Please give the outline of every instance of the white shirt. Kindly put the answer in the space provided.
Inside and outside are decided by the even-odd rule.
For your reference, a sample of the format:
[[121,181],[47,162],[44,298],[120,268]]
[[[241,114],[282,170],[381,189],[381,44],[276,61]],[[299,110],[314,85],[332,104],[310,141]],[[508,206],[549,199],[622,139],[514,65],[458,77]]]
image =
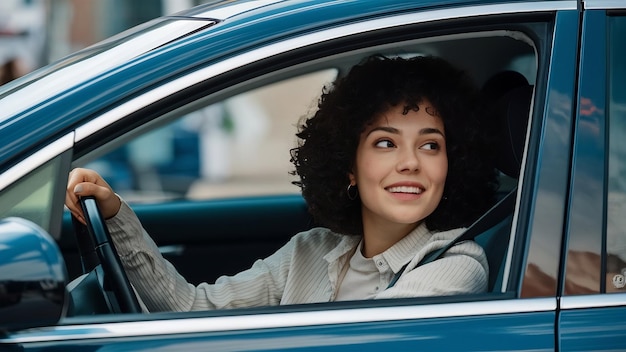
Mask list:
[[378,255],[371,258],[364,257],[362,253],[363,241],[361,240],[349,262],[342,270],[345,272],[342,279],[341,273],[339,280],[339,288],[334,301],[369,299],[373,298],[381,291],[387,288],[394,274],[390,267],[382,255]]

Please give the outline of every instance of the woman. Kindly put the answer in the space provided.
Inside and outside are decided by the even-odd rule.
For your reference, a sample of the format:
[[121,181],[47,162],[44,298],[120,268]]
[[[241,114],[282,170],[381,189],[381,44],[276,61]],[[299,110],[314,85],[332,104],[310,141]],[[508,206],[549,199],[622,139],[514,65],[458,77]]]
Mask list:
[[[488,270],[485,254],[480,246],[470,241],[461,243],[448,250],[442,259],[416,268],[416,264],[428,253],[442,247],[458,235],[489,206],[493,199],[496,182],[494,167],[484,158],[486,147],[479,135],[483,130],[476,117],[479,96],[467,76],[441,59],[426,56],[408,59],[374,56],[356,66],[322,95],[317,112],[302,125],[298,134],[300,145],[292,150],[292,159],[303,195],[316,222],[323,226],[296,235],[284,246],[268,258],[256,261],[251,268],[231,277],[222,276],[213,284],[190,285],[161,255],[133,212],[96,172],[84,169],[73,170],[68,181],[66,204],[71,212],[84,223],[77,197],[91,195],[97,199],[130,280],[150,311],[181,311],[378,298],[410,297],[484,292],[487,286]],[[394,275],[400,275],[394,286],[388,287]]]

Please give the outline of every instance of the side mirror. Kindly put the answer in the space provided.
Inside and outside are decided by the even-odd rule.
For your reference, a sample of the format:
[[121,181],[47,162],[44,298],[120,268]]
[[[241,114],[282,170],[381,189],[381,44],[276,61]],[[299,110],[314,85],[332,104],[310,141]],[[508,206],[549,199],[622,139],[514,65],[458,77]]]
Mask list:
[[52,325],[56,324],[64,314],[66,295],[65,287],[67,279],[66,270],[62,256],[56,244],[49,234],[32,222],[19,218],[7,218],[0,220],[0,330],[13,330]]

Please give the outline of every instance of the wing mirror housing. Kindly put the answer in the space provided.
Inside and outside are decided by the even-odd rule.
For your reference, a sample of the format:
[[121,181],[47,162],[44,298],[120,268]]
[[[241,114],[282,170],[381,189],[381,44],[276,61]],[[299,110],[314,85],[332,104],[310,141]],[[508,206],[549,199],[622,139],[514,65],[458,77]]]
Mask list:
[[65,312],[67,274],[63,258],[57,245],[49,234],[33,222],[19,218],[8,218],[0,220],[0,330],[6,331],[54,325],[64,316]]

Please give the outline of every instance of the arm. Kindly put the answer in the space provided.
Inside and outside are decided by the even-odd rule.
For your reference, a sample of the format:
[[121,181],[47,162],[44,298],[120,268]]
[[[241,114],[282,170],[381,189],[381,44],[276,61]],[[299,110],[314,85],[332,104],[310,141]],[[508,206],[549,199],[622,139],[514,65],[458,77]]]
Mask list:
[[[203,283],[197,286],[188,283],[167,260],[163,258],[154,242],[142,227],[134,212],[123,202],[118,214],[107,222],[118,252],[131,281],[148,307],[152,311],[185,311],[258,306],[275,305],[279,303],[286,280],[289,265],[284,262],[290,260],[290,244],[264,260],[259,260],[249,269],[231,277],[220,277],[215,284]],[[212,265],[209,259],[199,265]]]

